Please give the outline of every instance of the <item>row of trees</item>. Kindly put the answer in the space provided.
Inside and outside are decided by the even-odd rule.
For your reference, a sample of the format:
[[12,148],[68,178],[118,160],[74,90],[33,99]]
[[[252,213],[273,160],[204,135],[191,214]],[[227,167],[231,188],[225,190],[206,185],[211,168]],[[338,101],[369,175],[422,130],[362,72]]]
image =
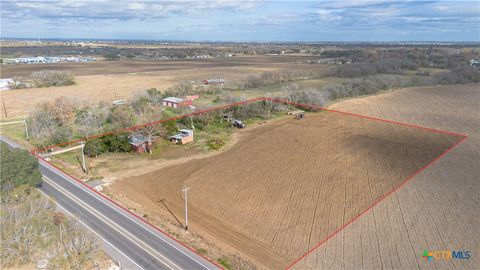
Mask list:
[[357,96],[374,94],[378,92],[398,88],[420,86],[476,83],[480,82],[480,71],[466,65],[448,71],[437,73],[432,76],[415,76],[411,77],[399,75],[387,74],[380,74],[358,78],[351,79],[339,84],[329,85],[319,89],[312,88],[302,89],[295,83],[287,85],[282,88],[285,93],[285,97],[290,100],[301,103],[312,104],[323,106],[331,100],[348,97],[353,97]]
[[370,63],[368,62],[355,63],[344,65],[338,67],[333,70],[332,75],[338,77],[361,77],[375,75],[380,73],[389,74],[404,74],[408,70],[415,70],[419,67],[413,60],[407,60],[389,59]]
[[[122,106],[116,106],[105,103],[100,103],[96,104],[69,99],[65,97],[61,97],[49,102],[44,103],[40,105],[35,109],[31,111],[27,120],[29,129],[32,139],[32,143],[40,147],[69,141],[75,138],[80,138],[120,129],[125,129],[138,124],[153,122],[168,116],[161,106],[161,100],[165,97],[166,93],[162,93],[156,89],[152,88],[141,92],[136,95],[128,105]],[[126,136],[114,138],[107,136],[93,141],[90,145],[87,145],[87,149],[93,155],[97,155],[104,152],[112,152],[112,149],[119,147],[120,151],[126,151],[126,145],[128,145],[128,140]],[[164,136],[172,132],[172,128],[165,128],[164,125],[142,127],[137,131],[151,138],[155,135],[159,135]],[[112,148],[110,145],[116,145]]]
[[41,71],[33,72],[30,76],[26,77],[20,77],[14,78],[14,83],[9,88],[16,89],[35,87],[45,87],[62,86],[66,86],[75,84],[75,79],[72,73],[68,71],[54,70],[43,70]]
[[257,88],[288,82],[293,82],[297,80],[301,77],[305,75],[304,72],[299,71],[295,70],[288,70],[280,72],[264,72],[257,76],[248,76],[245,80],[241,81],[237,87],[241,89],[252,89]]
[[471,59],[475,59],[480,57],[478,50],[472,49],[465,49],[441,47],[414,46],[412,47],[404,46],[400,47],[376,46],[372,46],[372,48],[343,48],[332,50],[317,51],[316,54],[326,58],[331,58],[348,60],[353,63],[374,63],[384,61],[405,61],[419,67],[430,67],[446,69],[451,69],[466,63]]
[[43,260],[49,269],[82,269],[95,265],[94,258],[99,250],[97,244],[97,239],[90,233],[82,229],[73,221],[67,219],[62,213],[55,213],[55,206],[38,192],[34,187],[41,185],[41,175],[38,160],[25,150],[17,149],[9,149],[6,144],[0,143],[1,161],[0,181],[1,213],[0,226],[1,230],[0,255],[2,267],[11,267],[33,263]]
[[[42,105],[30,113],[28,122],[33,141],[38,146],[44,146],[68,141],[76,137],[85,137],[118,129],[124,129],[139,124],[157,121],[164,117],[172,117],[168,110],[164,112],[161,105],[162,99],[167,96],[182,96],[192,94],[198,94],[200,90],[193,87],[191,83],[182,82],[162,92],[154,88],[139,92],[126,106],[114,106],[106,103],[92,104],[73,101],[63,97]],[[335,70],[338,76],[362,76],[358,78],[353,78],[342,83],[327,86],[320,89],[311,88],[301,89],[294,83],[299,77],[299,73],[292,71],[280,73],[264,73],[253,79],[247,79],[242,87],[260,87],[268,85],[282,85],[286,96],[289,100],[323,106],[331,100],[339,98],[373,94],[379,91],[403,87],[445,84],[454,84],[480,82],[480,72],[467,65],[463,65],[448,71],[437,73],[431,76],[406,76],[386,73],[401,73],[405,70],[417,68],[413,64],[407,61],[387,61],[373,64],[357,64],[345,65]],[[173,128],[166,128],[162,125],[144,127],[139,131],[149,138],[171,134]],[[218,102],[233,103],[243,99],[227,90],[216,91],[219,97],[213,101]],[[93,147],[92,154],[96,155],[105,151],[110,152],[107,142]],[[187,109],[177,110],[179,114],[191,112]]]

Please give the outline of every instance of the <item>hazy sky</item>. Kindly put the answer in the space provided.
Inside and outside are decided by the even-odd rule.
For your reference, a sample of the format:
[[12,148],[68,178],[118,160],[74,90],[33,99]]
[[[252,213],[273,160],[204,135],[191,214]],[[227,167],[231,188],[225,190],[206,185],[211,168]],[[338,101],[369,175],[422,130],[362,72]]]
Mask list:
[[1,0],[1,37],[43,38],[87,38],[181,40],[236,41],[480,41],[480,1],[293,1],[127,1],[123,0],[117,1],[100,0],[92,1],[18,1]]

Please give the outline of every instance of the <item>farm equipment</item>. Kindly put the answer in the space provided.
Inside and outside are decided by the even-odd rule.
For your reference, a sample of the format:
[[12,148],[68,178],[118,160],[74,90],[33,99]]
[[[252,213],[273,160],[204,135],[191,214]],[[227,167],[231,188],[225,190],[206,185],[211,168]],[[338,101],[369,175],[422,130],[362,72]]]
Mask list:
[[304,118],[305,118],[305,114],[303,112],[301,113],[296,114],[294,118],[298,120],[300,120]]
[[235,127],[240,128],[244,128],[246,127],[245,124],[241,123],[243,122],[239,120],[234,120],[233,125]]

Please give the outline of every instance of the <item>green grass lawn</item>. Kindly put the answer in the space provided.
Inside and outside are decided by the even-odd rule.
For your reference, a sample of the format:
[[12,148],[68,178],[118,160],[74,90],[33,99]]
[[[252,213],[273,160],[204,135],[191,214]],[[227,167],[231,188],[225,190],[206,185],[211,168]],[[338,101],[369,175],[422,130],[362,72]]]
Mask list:
[[[27,140],[26,136],[25,127],[23,123],[17,123],[19,124],[14,124],[4,125],[0,126],[0,133],[8,138],[17,142],[28,149],[33,149],[33,147]],[[7,122],[20,121],[24,119],[7,119],[9,120],[2,119],[0,122],[4,123]]]

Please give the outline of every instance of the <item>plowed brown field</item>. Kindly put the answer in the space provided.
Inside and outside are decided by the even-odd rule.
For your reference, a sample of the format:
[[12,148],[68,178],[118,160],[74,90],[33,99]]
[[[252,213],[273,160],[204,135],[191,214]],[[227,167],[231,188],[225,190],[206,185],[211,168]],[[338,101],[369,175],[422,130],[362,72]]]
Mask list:
[[[470,84],[406,89],[376,96],[347,100],[334,105],[335,109],[441,129],[469,135],[466,140],[399,189],[349,226],[324,243],[295,265],[292,269],[304,270],[309,269],[417,269],[421,270],[442,269],[480,269],[480,116],[480,84]],[[468,250],[473,255],[468,259],[432,260],[427,262],[421,253],[425,250]]]
[[192,231],[201,230],[244,253],[265,267],[276,269],[284,268],[310,248],[365,210],[376,201],[441,154],[459,140],[458,136],[432,132],[421,129],[329,112],[308,114],[305,120],[281,119],[262,126],[241,131],[238,142],[228,150],[207,158],[193,160],[160,169],[154,172],[117,181],[113,186],[114,190],[155,211],[166,211],[159,201],[163,201],[183,223],[183,197],[180,190],[183,185],[189,185],[189,222]]

